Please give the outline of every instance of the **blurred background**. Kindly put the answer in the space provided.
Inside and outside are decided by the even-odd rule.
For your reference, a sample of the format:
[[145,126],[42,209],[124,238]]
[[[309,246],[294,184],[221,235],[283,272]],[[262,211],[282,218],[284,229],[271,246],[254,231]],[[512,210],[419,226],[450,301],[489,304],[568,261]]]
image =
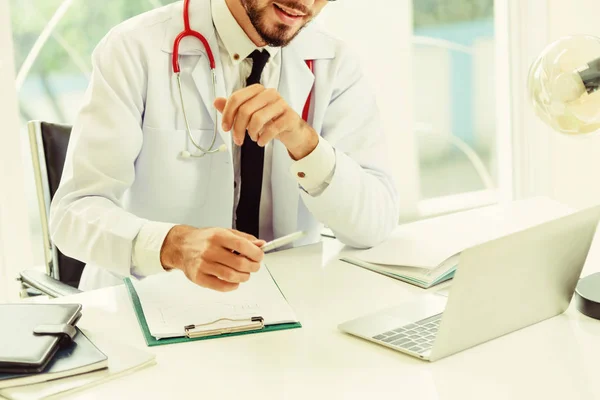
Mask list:
[[[376,91],[393,151],[394,170],[398,177],[406,219],[423,218],[435,213],[454,211],[457,196],[471,196],[470,205],[485,204],[497,200],[499,163],[497,142],[509,139],[510,131],[498,131],[495,90],[499,82],[496,73],[496,20],[494,0],[407,0],[389,1],[341,0],[328,6],[321,20],[332,32],[356,45],[364,58],[366,70]],[[113,0],[106,2],[83,0],[9,0],[14,41],[23,156],[25,160],[27,195],[35,262],[43,265],[43,250],[28,141],[25,125],[31,119],[73,124],[91,73],[90,56],[95,46],[111,27],[126,19],[171,2],[167,0]],[[383,40],[374,49],[371,34],[362,45],[352,36],[355,24],[364,24],[365,7],[373,13],[372,28],[381,29]],[[373,63],[373,54],[383,51],[390,53],[391,70],[381,75],[385,60]],[[387,19],[383,27],[377,15]],[[433,201],[436,207],[426,207]]]
[[[494,0],[462,0],[458,1],[414,0],[413,5],[414,12],[413,49],[413,92],[415,133],[417,137],[421,180],[421,197],[432,198],[493,188],[497,183],[495,177],[496,162],[495,151],[496,132],[495,109],[495,85]],[[474,154],[479,158],[483,167],[478,170],[473,164]]]

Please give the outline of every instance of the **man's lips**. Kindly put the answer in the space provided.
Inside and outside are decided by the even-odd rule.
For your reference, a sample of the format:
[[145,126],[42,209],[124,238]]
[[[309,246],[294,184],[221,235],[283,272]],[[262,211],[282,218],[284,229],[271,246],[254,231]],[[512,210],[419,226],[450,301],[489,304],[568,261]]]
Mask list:
[[299,10],[282,5],[278,3],[274,3],[275,7],[277,8],[284,13],[291,17],[304,17],[308,14]]

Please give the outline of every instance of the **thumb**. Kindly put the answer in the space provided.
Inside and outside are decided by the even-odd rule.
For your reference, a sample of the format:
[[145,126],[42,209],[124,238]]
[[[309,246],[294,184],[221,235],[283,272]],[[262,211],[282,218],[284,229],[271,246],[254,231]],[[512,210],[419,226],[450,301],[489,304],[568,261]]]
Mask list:
[[261,247],[266,244],[266,241],[259,239],[255,240],[252,241],[252,242],[255,246],[260,247]]
[[227,101],[225,98],[220,97],[214,100],[214,107],[221,113],[222,113],[226,105]]

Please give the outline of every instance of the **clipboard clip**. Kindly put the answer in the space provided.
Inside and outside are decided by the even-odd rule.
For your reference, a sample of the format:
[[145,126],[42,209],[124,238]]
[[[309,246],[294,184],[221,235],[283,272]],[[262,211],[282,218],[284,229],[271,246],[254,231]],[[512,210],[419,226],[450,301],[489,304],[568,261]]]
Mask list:
[[[262,330],[265,326],[263,317],[258,316],[249,318],[239,319],[222,318],[211,322],[195,325],[188,325],[183,328],[188,338],[196,338],[221,335],[226,334]],[[202,329],[219,323],[221,322],[226,323],[228,322],[233,323],[223,327],[217,327],[210,329]]]

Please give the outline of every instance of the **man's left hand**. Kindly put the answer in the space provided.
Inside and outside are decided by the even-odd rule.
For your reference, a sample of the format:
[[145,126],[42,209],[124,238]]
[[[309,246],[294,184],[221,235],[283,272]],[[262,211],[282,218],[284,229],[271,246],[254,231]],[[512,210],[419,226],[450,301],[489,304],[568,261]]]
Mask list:
[[242,89],[232,94],[229,99],[217,98],[213,106],[223,115],[222,122],[223,131],[231,131],[234,143],[240,146],[245,142],[246,130],[250,139],[256,142],[259,146],[263,147],[272,140],[277,138],[284,144],[290,154],[295,160],[299,160],[310,154],[316,147],[319,141],[317,132],[301,118],[287,103],[275,89],[266,89],[263,85],[255,84]]

